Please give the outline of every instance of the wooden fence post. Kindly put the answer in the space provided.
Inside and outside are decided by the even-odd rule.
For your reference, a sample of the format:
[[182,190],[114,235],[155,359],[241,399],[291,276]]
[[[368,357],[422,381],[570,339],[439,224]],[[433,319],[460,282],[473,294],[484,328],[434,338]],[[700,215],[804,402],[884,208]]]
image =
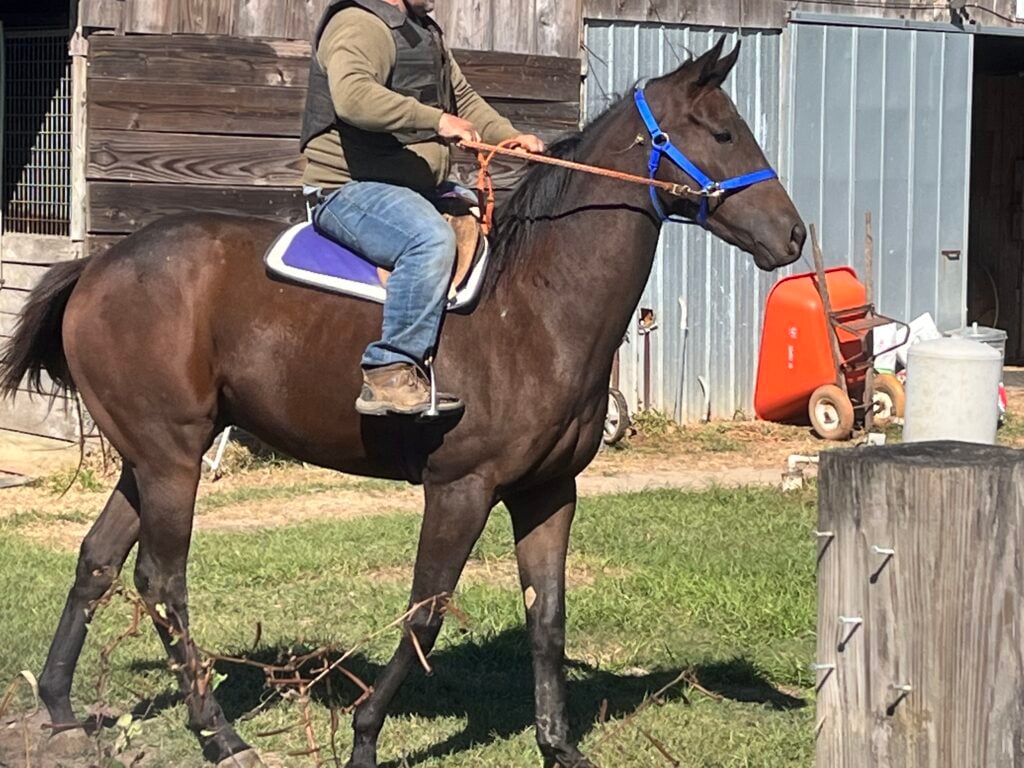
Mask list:
[[1021,601],[1024,596],[1024,452],[998,447],[941,442],[824,452],[820,458],[818,546],[817,768],[1007,768],[1024,764],[1024,625]]

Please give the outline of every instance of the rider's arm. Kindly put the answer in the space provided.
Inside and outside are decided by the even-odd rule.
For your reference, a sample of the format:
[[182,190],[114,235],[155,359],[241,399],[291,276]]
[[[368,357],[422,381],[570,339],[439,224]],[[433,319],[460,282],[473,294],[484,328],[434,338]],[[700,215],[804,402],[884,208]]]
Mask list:
[[480,96],[475,92],[464,76],[455,60],[451,58],[452,82],[457,103],[458,116],[472,123],[480,134],[484,142],[496,144],[518,135],[519,131],[505,118],[496,111]]
[[317,49],[318,60],[327,73],[335,112],[343,121],[363,130],[387,133],[405,130],[436,130],[442,114],[441,110],[421,104],[416,99],[399,94],[384,86],[396,61],[396,49],[390,30],[381,20],[361,9],[352,7],[341,10],[330,21],[324,31]]

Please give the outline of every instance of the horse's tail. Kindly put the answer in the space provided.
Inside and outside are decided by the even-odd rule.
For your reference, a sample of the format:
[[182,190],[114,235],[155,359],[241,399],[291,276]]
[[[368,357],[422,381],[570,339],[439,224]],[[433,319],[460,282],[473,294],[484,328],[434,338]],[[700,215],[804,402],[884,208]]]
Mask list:
[[75,388],[63,347],[62,324],[66,305],[87,263],[87,258],[60,263],[50,268],[38,285],[32,291],[21,313],[12,337],[0,353],[0,396],[13,397],[27,374],[29,389],[42,394],[56,394],[43,391],[42,372],[47,372],[60,391],[72,392]]

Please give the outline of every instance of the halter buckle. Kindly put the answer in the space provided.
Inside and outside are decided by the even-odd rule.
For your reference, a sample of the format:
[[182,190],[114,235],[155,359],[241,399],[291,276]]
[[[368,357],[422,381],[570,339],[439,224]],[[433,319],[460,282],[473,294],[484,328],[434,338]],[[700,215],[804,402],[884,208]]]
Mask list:
[[651,135],[652,146],[659,149],[667,146],[671,143],[669,134],[660,131]]

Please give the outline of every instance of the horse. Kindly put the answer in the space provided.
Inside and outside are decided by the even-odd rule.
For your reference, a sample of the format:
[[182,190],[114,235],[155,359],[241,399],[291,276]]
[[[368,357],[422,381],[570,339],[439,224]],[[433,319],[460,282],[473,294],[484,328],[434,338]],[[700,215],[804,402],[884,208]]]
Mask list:
[[[387,708],[421,653],[430,653],[444,616],[431,600],[450,596],[493,507],[501,500],[510,514],[534,668],[536,737],[545,766],[591,766],[570,735],[564,670],[566,554],[577,499],[575,479],[599,451],[613,357],[649,278],[664,214],[698,219],[709,232],[751,254],[760,269],[771,271],[799,259],[807,235],[795,206],[775,175],[723,195],[676,194],[538,164],[498,211],[487,281],[472,312],[446,315],[434,365],[439,381],[463,397],[466,409],[454,418],[360,417],[352,407],[361,386],[360,355],[382,327],[381,305],[299,286],[268,276],[261,258],[283,226],[267,219],[198,213],[173,215],[145,227],[100,255],[53,266],[32,293],[0,361],[0,390],[10,396],[25,378],[40,393],[44,370],[57,388],[78,393],[96,424],[124,459],[115,489],[81,545],[77,571],[37,685],[54,733],[78,727],[70,699],[72,679],[96,601],[112,587],[130,550],[138,543],[134,582],[173,663],[187,704],[188,720],[208,760],[227,765],[260,765],[259,754],[239,737],[201,676],[198,652],[189,635],[186,571],[202,457],[222,429],[233,424],[294,458],[343,472],[422,483],[425,501],[409,605],[397,649],[353,717],[351,768],[376,767],[378,738]],[[725,179],[769,167],[763,151],[721,86],[735,64],[741,48],[723,56],[724,37],[714,48],[643,86],[647,104],[662,133],[651,136],[633,98],[622,98],[582,131],[553,145],[554,156],[689,186],[695,179],[671,164],[648,168],[648,150],[672,143],[710,178]]]

